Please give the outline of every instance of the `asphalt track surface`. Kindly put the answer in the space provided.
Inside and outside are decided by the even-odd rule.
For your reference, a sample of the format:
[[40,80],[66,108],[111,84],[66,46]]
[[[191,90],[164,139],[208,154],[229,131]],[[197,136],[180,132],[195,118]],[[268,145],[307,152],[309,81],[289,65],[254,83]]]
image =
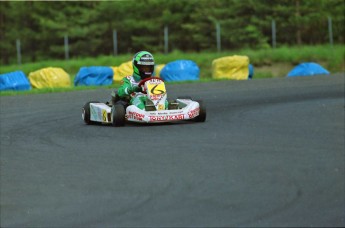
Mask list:
[[323,227],[345,226],[344,166],[344,75],[339,76],[290,78],[244,81],[228,81],[188,84],[175,84],[167,86],[170,97],[185,95],[203,99],[207,107],[207,119],[205,123],[182,122],[177,124],[143,125],[131,124],[118,128],[102,125],[89,126],[84,124],[81,118],[81,108],[85,102],[92,100],[106,101],[112,89],[102,89],[62,93],[19,96],[2,96],[0,113],[1,145],[1,227],[259,227],[301,227],[310,226]]

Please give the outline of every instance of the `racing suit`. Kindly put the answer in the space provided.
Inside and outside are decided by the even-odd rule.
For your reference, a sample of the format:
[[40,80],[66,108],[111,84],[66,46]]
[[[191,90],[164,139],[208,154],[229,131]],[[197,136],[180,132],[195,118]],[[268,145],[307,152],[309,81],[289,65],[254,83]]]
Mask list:
[[[145,109],[145,104],[147,99],[146,94],[142,93],[141,89],[138,85],[140,81],[140,79],[137,81],[134,76],[126,76],[128,77],[124,77],[122,81],[122,85],[120,87],[117,91],[117,93],[118,97],[122,100],[129,101],[129,105],[134,105],[143,110]],[[114,104],[116,93],[114,90],[111,95],[112,95],[112,103]],[[168,108],[168,101],[166,101],[166,108]]]
[[[133,76],[128,76],[123,78],[121,82],[122,84],[117,91],[117,93],[118,97],[122,100],[127,101],[131,104],[134,104],[139,108],[144,110],[146,97],[142,93],[138,93],[142,91],[141,90],[138,86],[140,79],[137,82]],[[112,95],[112,100],[114,104],[114,102],[116,94],[116,91],[113,91],[111,95]]]

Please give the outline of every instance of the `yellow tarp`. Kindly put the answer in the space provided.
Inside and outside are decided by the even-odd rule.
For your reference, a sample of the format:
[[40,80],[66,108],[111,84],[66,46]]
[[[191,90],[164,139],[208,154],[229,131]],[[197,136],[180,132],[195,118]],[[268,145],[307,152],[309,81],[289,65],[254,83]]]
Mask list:
[[249,58],[246,56],[241,56],[236,55],[232,56],[228,56],[213,60],[212,65],[212,77],[216,79],[227,79],[242,80],[246,80],[248,79],[249,71],[248,67],[249,65]]
[[29,74],[29,80],[33,88],[53,88],[70,87],[71,85],[71,80],[69,74],[66,73],[62,68],[58,68],[48,67],[49,68],[44,68],[36,71]]
[[156,65],[155,68],[155,77],[160,77],[160,73],[162,69],[163,69],[166,64],[158,64],[160,65]]
[[132,61],[128,61],[128,62],[123,63],[118,67],[112,67],[113,71],[114,71],[113,82],[117,81],[121,81],[124,77],[129,76],[133,74],[133,70]]

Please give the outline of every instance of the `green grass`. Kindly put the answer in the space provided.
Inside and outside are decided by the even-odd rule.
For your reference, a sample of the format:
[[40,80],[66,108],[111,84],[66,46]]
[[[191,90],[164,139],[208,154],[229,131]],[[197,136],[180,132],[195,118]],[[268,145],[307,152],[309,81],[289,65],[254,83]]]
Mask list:
[[[212,61],[217,58],[234,55],[247,55],[250,59],[250,63],[254,65],[254,79],[278,77],[285,76],[292,67],[302,62],[317,62],[327,69],[332,73],[345,71],[344,54],[345,54],[344,45],[336,45],[332,47],[328,45],[321,45],[317,46],[285,47],[281,47],[274,49],[266,49],[256,50],[248,49],[219,52],[212,52],[189,53],[174,51],[166,55],[161,53],[153,53],[154,55],[156,64],[165,64],[173,61],[182,59],[193,60],[200,67],[200,77],[201,81],[207,81],[212,80]],[[84,66],[118,66],[123,63],[131,60],[132,56],[131,53],[117,56],[102,56],[95,58],[79,58],[67,60],[55,60],[43,61],[35,63],[25,63],[21,65],[15,65],[1,66],[0,70],[0,74],[21,70],[28,76],[29,73],[47,67],[59,67],[63,69],[70,75],[72,82],[79,69]],[[33,89],[30,91],[21,92],[11,91],[1,91],[0,95],[28,94],[37,93],[62,92],[77,90],[91,89],[100,88],[97,86],[93,87],[81,86],[62,89]],[[111,87],[117,86],[113,84]]]

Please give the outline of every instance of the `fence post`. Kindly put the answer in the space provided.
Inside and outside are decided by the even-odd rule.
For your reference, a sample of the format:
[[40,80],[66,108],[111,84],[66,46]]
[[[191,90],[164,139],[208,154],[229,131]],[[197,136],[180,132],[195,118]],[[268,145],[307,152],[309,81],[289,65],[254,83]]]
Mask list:
[[328,17],[328,24],[329,38],[330,45],[333,47],[333,36],[332,25],[332,21],[331,17]]
[[168,52],[168,28],[166,25],[164,28],[164,53],[167,54]]
[[276,48],[276,25],[275,20],[272,20],[272,47],[275,48]]
[[17,39],[16,42],[17,55],[18,65],[21,65],[21,46],[20,39]]
[[117,56],[118,55],[118,51],[117,36],[117,30],[113,30],[113,44],[114,52],[114,56]]
[[68,41],[68,37],[67,33],[64,37],[64,41],[65,51],[65,60],[68,60],[69,58],[69,46]]
[[216,34],[217,50],[219,52],[221,52],[221,30],[219,22],[216,22]]

